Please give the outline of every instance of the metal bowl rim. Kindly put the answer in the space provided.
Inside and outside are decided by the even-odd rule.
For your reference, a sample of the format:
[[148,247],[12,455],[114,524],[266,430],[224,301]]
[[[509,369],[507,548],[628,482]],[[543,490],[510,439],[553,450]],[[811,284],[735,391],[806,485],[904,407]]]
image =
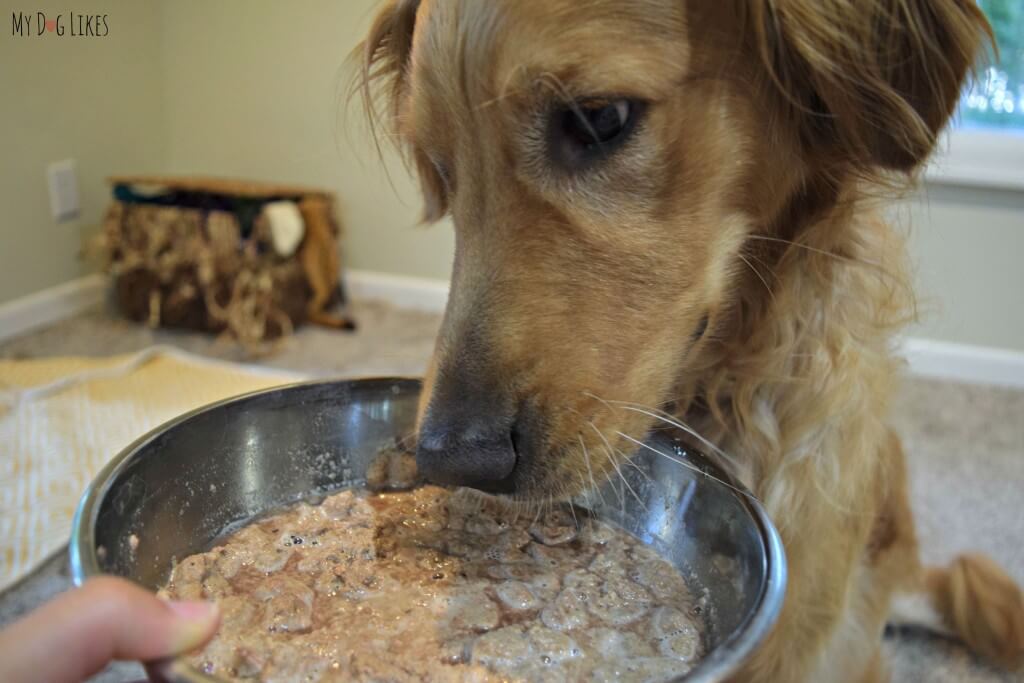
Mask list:
[[[710,683],[723,680],[736,673],[741,665],[767,637],[777,621],[785,595],[788,571],[786,554],[779,534],[760,501],[733,477],[705,457],[706,462],[714,469],[716,478],[723,480],[748,511],[755,522],[764,548],[765,578],[753,608],[738,628],[739,632],[719,644],[714,650],[721,658],[713,656],[699,663],[684,680],[688,683]],[[410,377],[375,377],[350,380],[316,380],[296,382],[257,390],[219,400],[193,409],[158,426],[132,442],[104,466],[85,490],[74,514],[69,548],[70,568],[74,585],[80,587],[87,579],[105,575],[99,565],[95,544],[94,528],[97,521],[100,505],[121,471],[138,452],[158,437],[206,412],[276,392],[319,386],[393,386],[422,387],[422,380]],[[183,656],[148,665],[165,680],[186,683],[222,683],[221,679],[212,677],[191,666]]]
[[422,383],[420,379],[409,377],[375,377],[355,380],[317,380],[294,382],[256,390],[218,400],[198,407],[169,420],[146,433],[121,450],[114,458],[103,467],[85,490],[73,516],[71,536],[69,546],[71,574],[75,585],[80,586],[86,579],[106,574],[100,568],[95,548],[95,536],[93,530],[98,518],[99,506],[122,470],[136,453],[160,436],[206,412],[276,392],[319,386],[355,385],[362,386],[376,385],[385,386],[403,385],[419,387]]

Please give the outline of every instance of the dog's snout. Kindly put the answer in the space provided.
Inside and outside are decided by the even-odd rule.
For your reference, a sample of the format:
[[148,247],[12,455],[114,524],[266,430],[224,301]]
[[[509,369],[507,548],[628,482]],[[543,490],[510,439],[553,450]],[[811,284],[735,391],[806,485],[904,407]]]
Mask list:
[[494,493],[508,493],[512,491],[511,478],[517,460],[511,430],[479,423],[463,426],[443,421],[429,421],[421,429],[416,459],[419,472],[428,480],[439,484],[467,486]]

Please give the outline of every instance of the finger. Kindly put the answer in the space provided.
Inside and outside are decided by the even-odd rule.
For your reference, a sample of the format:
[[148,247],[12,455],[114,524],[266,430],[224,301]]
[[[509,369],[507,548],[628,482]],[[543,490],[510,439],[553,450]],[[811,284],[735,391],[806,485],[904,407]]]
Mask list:
[[219,613],[215,605],[204,603],[175,603],[162,601],[151,593],[127,581],[111,578],[99,578],[87,582],[82,588],[65,593],[0,634],[0,681],[16,683],[35,681],[73,682],[80,681],[101,670],[112,660],[130,660],[151,661],[193,650],[211,638],[219,623]]

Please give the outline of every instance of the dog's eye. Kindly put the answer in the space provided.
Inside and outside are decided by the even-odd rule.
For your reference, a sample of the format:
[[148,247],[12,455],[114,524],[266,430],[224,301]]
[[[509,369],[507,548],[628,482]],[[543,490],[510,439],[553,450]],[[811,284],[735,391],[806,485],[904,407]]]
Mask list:
[[550,133],[552,153],[556,160],[569,167],[579,167],[595,159],[607,156],[625,140],[633,130],[643,109],[643,103],[636,100],[626,99],[590,99],[556,110],[551,122]]
[[581,145],[586,146],[606,144],[615,140],[625,129],[630,120],[632,111],[631,102],[627,100],[619,100],[614,102],[585,104],[565,112],[563,122],[565,135]]

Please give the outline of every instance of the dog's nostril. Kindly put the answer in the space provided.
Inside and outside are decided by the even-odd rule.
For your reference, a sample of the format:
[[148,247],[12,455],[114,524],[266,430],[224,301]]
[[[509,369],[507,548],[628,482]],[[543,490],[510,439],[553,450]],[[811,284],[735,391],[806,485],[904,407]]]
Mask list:
[[518,461],[519,455],[522,451],[522,447],[523,443],[522,439],[522,435],[517,425],[512,428],[510,435],[511,444],[514,456]]
[[421,433],[416,458],[418,471],[428,480],[440,484],[472,487],[491,492],[512,492],[511,476],[516,466],[517,458],[512,433],[485,433],[478,429],[466,430],[460,433],[454,430],[442,431],[425,426]]
[[418,440],[418,447],[433,451],[442,451],[445,447],[445,438],[444,434],[428,433],[421,430]]

